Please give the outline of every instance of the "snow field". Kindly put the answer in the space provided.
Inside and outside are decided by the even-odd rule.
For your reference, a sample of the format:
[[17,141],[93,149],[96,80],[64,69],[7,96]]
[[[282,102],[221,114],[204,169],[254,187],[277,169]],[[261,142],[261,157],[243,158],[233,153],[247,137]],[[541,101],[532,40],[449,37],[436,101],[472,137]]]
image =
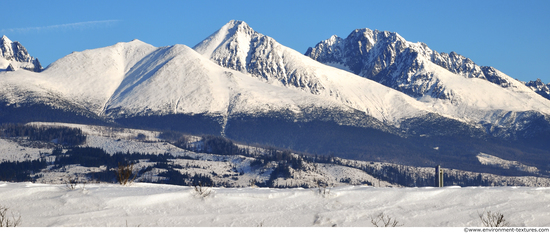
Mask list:
[[45,148],[41,149],[22,146],[16,142],[4,139],[0,139],[0,162],[9,161],[16,161],[21,162],[27,160],[35,160],[40,158],[40,153],[50,153],[52,149]]
[[22,217],[22,227],[58,227],[62,226],[83,227],[120,227],[124,226],[159,227],[320,227],[372,227],[371,218],[382,212],[398,221],[405,227],[482,227],[478,214],[486,211],[501,212],[513,227],[550,227],[550,214],[547,210],[550,205],[550,188],[525,188],[509,187],[487,188],[472,187],[464,188],[453,187],[439,188],[380,188],[349,186],[330,189],[328,197],[324,198],[318,194],[316,189],[221,188],[213,188],[211,195],[204,198],[196,197],[192,187],[136,183],[130,186],[124,186],[109,184],[89,184],[71,191],[63,185],[54,185],[23,183],[0,183],[1,205],[8,207]]

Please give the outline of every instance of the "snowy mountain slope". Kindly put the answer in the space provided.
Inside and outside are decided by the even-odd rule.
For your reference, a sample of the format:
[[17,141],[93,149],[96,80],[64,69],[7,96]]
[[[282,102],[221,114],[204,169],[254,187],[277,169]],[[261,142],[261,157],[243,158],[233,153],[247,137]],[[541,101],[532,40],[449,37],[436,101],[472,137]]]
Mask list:
[[37,73],[21,69],[13,72],[0,72],[0,123],[14,122],[43,121],[53,121],[97,123],[105,121],[95,113],[88,110],[87,106],[85,106],[73,99],[68,98],[65,94],[50,89],[45,87],[52,85],[44,80],[45,75],[41,73]]
[[253,114],[284,109],[288,109],[299,112],[305,107],[318,105],[338,108],[335,103],[327,103],[322,99],[315,96],[311,97],[305,94],[266,84],[248,76],[219,67],[190,48],[184,45],[177,45],[168,47],[160,48],[143,59],[133,67],[106,106],[108,110],[120,109],[120,111],[131,112],[135,114],[141,114],[149,112],[163,114],[193,114],[202,113],[228,116],[232,114],[243,113]]
[[[323,65],[279,44],[271,38],[256,32],[242,21],[231,21],[193,49],[218,64],[214,64],[183,45],[157,48],[137,40],[103,48],[74,53],[55,62],[40,74],[28,74],[20,72],[13,74],[3,74],[8,86],[15,84],[22,89],[30,89],[38,95],[55,95],[96,114],[115,118],[137,116],[181,114],[204,114],[222,117],[226,123],[229,116],[243,113],[248,114],[288,111],[299,117],[305,108],[322,109],[354,115],[361,113],[389,125],[396,126],[404,119],[421,117],[431,113],[469,123],[498,125],[498,121],[510,112],[536,111],[548,115],[550,103],[540,101],[540,97],[529,90],[524,93],[516,90],[504,89],[479,79],[464,79],[421,57],[413,59],[419,68],[415,74],[415,85],[427,94],[417,100],[392,89],[342,70]],[[426,54],[434,54],[425,45],[408,43],[398,35],[384,32],[386,37],[395,39],[389,48],[396,48],[404,54],[413,48]],[[408,63],[396,62],[398,54],[385,63],[402,66]],[[429,77],[434,77],[425,81],[420,77]],[[342,41],[334,36],[331,40]],[[231,69],[221,69],[218,65]],[[347,125],[355,125],[349,120]]]
[[132,66],[156,48],[139,40],[135,40],[127,43],[119,43],[112,46],[80,52],[75,52],[60,59],[50,65],[41,73],[40,86],[47,89],[61,93],[68,98],[80,103],[97,114],[102,114],[104,109],[104,105],[117,89],[127,73]]
[[[97,122],[107,121],[102,117],[104,105],[119,85],[128,69],[142,57],[151,51],[154,47],[136,40],[128,43],[121,43],[109,47],[81,52],[75,52],[53,63],[45,71],[38,73],[31,72],[24,70],[18,70],[14,72],[0,72],[2,86],[0,93],[1,101],[12,107],[4,113],[9,114],[13,112],[28,112],[24,118],[31,118],[30,120],[56,121],[63,120],[67,122],[74,122],[79,120],[92,119]],[[48,112],[47,108],[53,109],[60,113],[45,113],[37,115],[53,116],[49,118],[33,118],[32,111],[43,111]],[[58,116],[66,114],[68,118],[74,114],[82,116],[71,119],[63,119]],[[8,118],[15,118],[15,116],[8,116]],[[29,121],[24,119],[20,120]]]
[[12,71],[19,69],[24,69],[36,72],[40,72],[43,68],[37,58],[30,56],[26,49],[17,41],[13,42],[5,35],[0,38],[0,69]]
[[529,172],[535,174],[539,173],[539,169],[535,167],[527,166],[516,161],[514,161],[504,160],[495,156],[483,153],[478,153],[477,157],[481,164],[488,165],[502,167],[506,169],[514,168],[515,169]]

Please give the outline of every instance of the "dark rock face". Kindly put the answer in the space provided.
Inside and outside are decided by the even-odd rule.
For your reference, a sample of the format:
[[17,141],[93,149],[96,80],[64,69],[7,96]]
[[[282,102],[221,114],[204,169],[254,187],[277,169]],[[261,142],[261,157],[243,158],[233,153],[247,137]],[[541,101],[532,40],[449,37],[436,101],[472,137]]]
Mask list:
[[550,99],[550,82],[549,84],[545,84],[539,79],[535,80],[537,81],[531,81],[525,84],[529,87],[538,94],[548,99]]
[[15,71],[15,69],[11,63],[7,68],[6,71]]

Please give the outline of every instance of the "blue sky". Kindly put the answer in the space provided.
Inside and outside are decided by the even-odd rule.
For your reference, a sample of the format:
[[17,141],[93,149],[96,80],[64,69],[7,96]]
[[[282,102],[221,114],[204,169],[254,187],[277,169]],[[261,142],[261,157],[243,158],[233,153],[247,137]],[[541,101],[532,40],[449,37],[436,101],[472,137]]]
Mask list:
[[207,37],[232,19],[243,20],[257,31],[273,38],[282,44],[303,53],[310,47],[334,34],[345,38],[353,29],[366,28],[397,32],[409,41],[426,43],[431,49],[447,53],[454,51],[471,59],[479,65],[492,66],[517,79],[524,81],[540,79],[546,83],[550,83],[550,45],[550,0],[522,1],[489,0],[485,1],[352,1],[345,0],[331,1],[303,1],[299,0],[285,1],[162,1],[112,1],[24,1],[11,1],[3,3],[3,10],[0,16],[0,32],[12,40],[21,42],[28,50],[31,55],[37,57],[44,66],[72,52],[108,46],[137,39],[156,46],[167,46],[177,44],[184,44],[191,47]]

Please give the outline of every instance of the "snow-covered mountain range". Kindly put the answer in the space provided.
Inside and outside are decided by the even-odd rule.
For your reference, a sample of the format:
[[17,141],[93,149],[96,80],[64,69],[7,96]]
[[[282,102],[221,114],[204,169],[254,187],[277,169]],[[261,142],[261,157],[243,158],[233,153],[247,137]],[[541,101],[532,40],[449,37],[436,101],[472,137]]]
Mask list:
[[[541,140],[550,135],[550,101],[540,93],[548,93],[548,86],[543,84],[524,84],[491,67],[479,66],[469,59],[455,53],[439,53],[428,48],[426,44],[408,42],[396,33],[357,29],[345,39],[334,36],[312,48],[304,55],[279,43],[274,39],[255,31],[243,21],[232,21],[192,48],[183,44],[158,48],[138,40],[70,54],[54,62],[40,73],[17,68],[12,72],[0,72],[0,122],[33,120],[81,122],[86,120],[137,127],[168,129],[203,134],[215,134],[250,143],[263,143],[317,153],[335,153],[339,155],[377,157],[381,159],[381,150],[371,148],[396,147],[388,154],[401,154],[401,159],[408,156],[403,152],[417,146],[413,154],[429,154],[427,162],[441,157],[431,148],[457,144],[456,137],[465,138],[460,148],[471,147],[471,140],[481,144],[488,140]],[[27,61],[40,68],[38,60],[30,58],[22,46],[11,42],[19,49],[17,53],[7,53],[3,46],[3,60]],[[433,146],[435,136],[448,138]],[[478,151],[471,151],[471,160],[477,162]],[[41,111],[45,114],[33,114],[28,111]],[[411,137],[423,143],[413,142]]]
[[482,79],[506,88],[513,88],[519,91],[525,91],[525,84],[512,78],[492,67],[478,65],[468,58],[454,52],[448,53],[440,53],[431,49],[425,44],[420,42],[414,43],[407,41],[397,33],[393,32],[373,30],[367,28],[354,30],[345,40],[335,35],[328,39],[320,42],[313,48],[309,48],[305,55],[320,62],[353,72],[353,73],[381,83],[415,97],[429,95],[434,98],[451,99],[450,90],[444,91],[448,85],[435,74],[442,72],[432,67],[428,67],[427,63],[435,64],[444,69],[467,78],[475,78]]

